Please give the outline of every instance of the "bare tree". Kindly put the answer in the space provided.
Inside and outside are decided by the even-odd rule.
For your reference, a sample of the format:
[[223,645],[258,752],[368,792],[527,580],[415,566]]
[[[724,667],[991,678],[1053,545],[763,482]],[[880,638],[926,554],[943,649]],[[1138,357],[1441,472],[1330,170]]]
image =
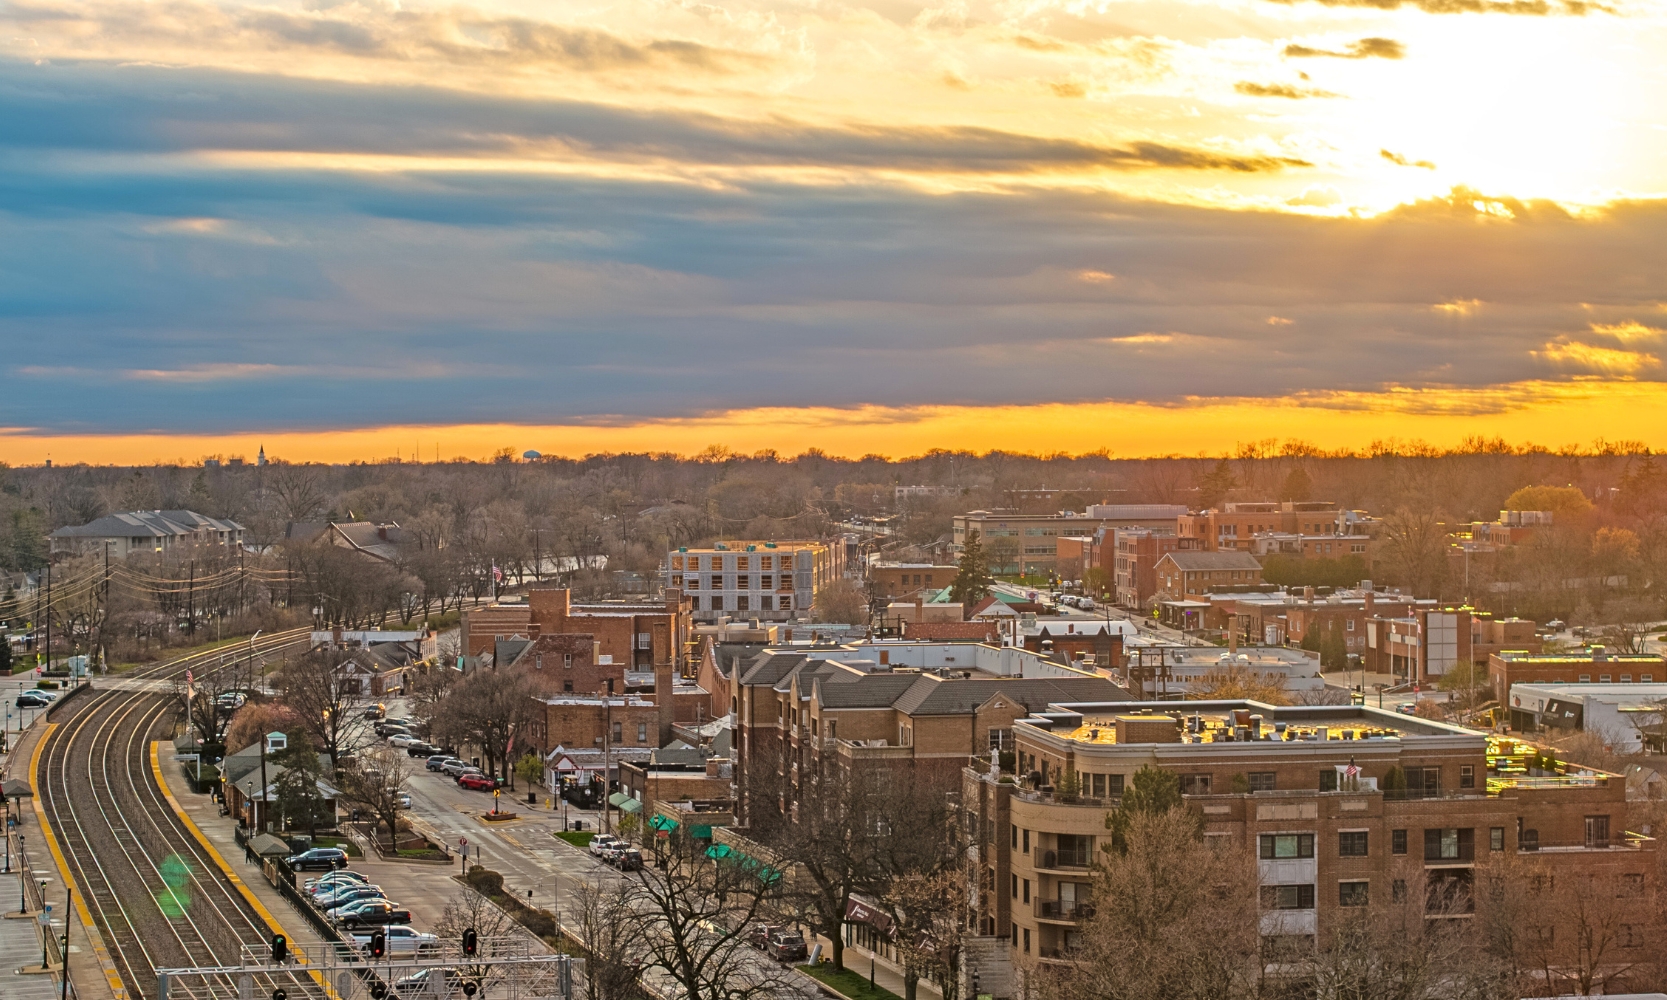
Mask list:
[[855,582],[843,578],[834,581],[816,594],[813,612],[817,621],[864,625],[869,619],[869,609],[866,595]]
[[333,773],[339,769],[343,757],[353,754],[369,742],[369,725],[361,710],[366,701],[362,688],[362,680],[353,669],[350,657],[335,650],[316,650],[289,662],[274,677],[274,683],[284,703],[296,712],[299,724],[319,750],[329,756]]
[[655,841],[655,864],[632,874],[628,881],[629,902],[642,943],[645,971],[672,980],[676,994],[688,1000],[762,1000],[795,993],[788,975],[772,963],[760,960],[745,944],[745,929],[770,909],[779,895],[780,876],[754,863],[739,863],[733,856],[715,860],[698,851],[687,857],[682,837]]
[[337,784],[348,802],[364,810],[381,826],[386,827],[390,853],[398,848],[398,824],[402,809],[400,800],[412,771],[409,756],[393,747],[381,746],[356,755],[351,766],[343,768],[337,775]]
[[630,882],[606,877],[602,881],[581,883],[576,892],[573,913],[574,926],[585,951],[585,1000],[632,1000],[642,994],[639,983],[645,953],[644,942],[638,930],[638,918],[633,906],[635,894]]
[[452,685],[442,701],[436,703],[430,713],[436,735],[451,742],[471,744],[480,748],[483,763],[488,773],[509,773],[508,761],[518,742],[524,749],[535,725],[540,721],[533,698],[537,686],[525,670],[479,669],[471,674],[467,683]]
[[943,1000],[959,1000],[961,963],[968,905],[968,887],[965,873],[952,867],[928,873],[909,873],[892,880],[884,895],[886,905],[897,921],[894,925],[894,941],[905,972],[905,1000],[916,1000],[919,978],[924,977],[938,985]]

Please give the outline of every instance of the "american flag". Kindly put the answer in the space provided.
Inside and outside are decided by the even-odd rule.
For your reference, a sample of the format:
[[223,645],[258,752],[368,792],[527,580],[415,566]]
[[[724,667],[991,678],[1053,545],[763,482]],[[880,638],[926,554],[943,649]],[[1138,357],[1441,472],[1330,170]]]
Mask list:
[[1351,779],[1357,778],[1360,773],[1360,769],[1352,760],[1343,772],[1345,777]]

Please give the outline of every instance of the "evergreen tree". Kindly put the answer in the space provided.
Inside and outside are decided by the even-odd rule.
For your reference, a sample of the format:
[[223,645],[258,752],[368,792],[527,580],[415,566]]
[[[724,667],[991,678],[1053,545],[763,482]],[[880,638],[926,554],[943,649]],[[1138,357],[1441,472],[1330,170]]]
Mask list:
[[[1178,775],[1147,763],[1135,772],[1117,807],[1106,818],[1106,827],[1111,831],[1112,849],[1120,853],[1127,851],[1127,836],[1132,818],[1136,816],[1160,816],[1182,807],[1184,803]],[[1195,832],[1202,834],[1201,824]]]
[[951,600],[960,603],[969,611],[971,604],[989,595],[993,580],[989,571],[987,558],[980,540],[980,533],[975,530],[968,533],[958,565],[958,572],[950,587]]
[[1312,491],[1312,481],[1308,474],[1301,466],[1296,466],[1286,477],[1279,491],[1278,499],[1282,501],[1295,501],[1299,502],[1311,499]]
[[1217,506],[1238,484],[1227,459],[1223,458],[1219,460],[1213,470],[1199,479],[1198,484],[1200,509],[1207,509]]

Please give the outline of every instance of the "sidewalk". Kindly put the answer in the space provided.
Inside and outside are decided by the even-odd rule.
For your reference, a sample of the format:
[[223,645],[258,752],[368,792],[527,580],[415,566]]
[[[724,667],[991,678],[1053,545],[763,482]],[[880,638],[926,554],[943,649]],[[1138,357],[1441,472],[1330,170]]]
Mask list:
[[[9,812],[14,821],[11,864],[14,874],[24,867],[23,854],[34,879],[47,879],[46,900],[53,904],[53,934],[63,934],[65,902],[64,875],[54,860],[42,833],[33,799],[12,801]],[[62,993],[61,975],[14,975],[15,968],[40,965],[42,941],[37,919],[0,920],[0,977],[10,977],[0,995],[34,998],[43,987],[42,996],[60,997]],[[77,911],[69,922],[70,994],[83,1000],[103,1000],[116,996],[100,965],[99,954],[103,952],[102,939],[95,941]],[[48,726],[45,710],[35,714],[24,733],[8,732],[8,749],[0,774],[33,783],[31,767],[35,751]],[[0,875],[0,910],[10,912],[16,909],[19,886],[16,875]],[[27,954],[27,961],[12,963],[10,957],[15,953]]]
[[[845,969],[867,978],[872,968],[874,985],[888,990],[900,997],[906,995],[903,978],[897,966],[884,957],[877,957],[868,950],[854,944],[845,946],[843,957]],[[929,998],[941,998],[941,991],[935,983],[923,978],[918,984],[918,997],[922,1000]],[[829,940],[822,935],[807,935],[806,940],[813,950],[820,944],[822,958],[831,955]]]

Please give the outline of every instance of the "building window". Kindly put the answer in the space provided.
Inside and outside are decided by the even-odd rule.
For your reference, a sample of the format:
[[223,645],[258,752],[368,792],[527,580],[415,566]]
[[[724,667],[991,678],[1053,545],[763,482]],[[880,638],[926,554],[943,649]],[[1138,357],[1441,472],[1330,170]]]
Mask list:
[[1609,844],[1609,816],[1585,816],[1585,843],[1588,848],[1607,848]]
[[1408,798],[1434,798],[1440,796],[1440,767],[1414,767],[1406,769],[1407,791]]
[[1505,829],[1502,827],[1492,827],[1490,830],[1490,851],[1496,852],[1500,852],[1504,850]]
[[712,611],[722,611],[724,606],[722,597],[714,595],[710,599]]
[[763,590],[773,590],[773,576],[768,575],[760,576],[758,589]]
[[1591,680],[1591,674],[1580,674],[1577,679],[1581,683],[1589,683]]
[[989,748],[999,751],[1006,750],[1009,736],[1009,731],[1004,729],[993,728],[988,730],[988,744]]
[[1018,898],[1019,892],[1019,877],[1015,874],[1011,876],[1011,894],[1012,898]]
[[1369,882],[1364,881],[1339,882],[1339,906],[1344,907],[1364,907],[1369,905]]
[[1264,834],[1259,837],[1259,854],[1261,859],[1273,860],[1279,859],[1314,858],[1314,834]]
[[692,611],[697,611],[701,610],[700,604],[701,600],[699,596],[690,596],[690,607]]
[[1475,786],[1474,771],[1474,765],[1460,765],[1460,789],[1473,789]]
[[1012,834],[1012,839],[1011,848],[1015,850],[1019,849],[1020,836],[1018,827],[1014,824],[1011,828]]
[[1641,683],[1653,683],[1653,674],[1642,674],[1641,677]]
[[1121,774],[1113,774],[1107,776],[1108,780],[1108,796],[1121,796],[1124,791],[1124,786],[1125,777]]
[[1339,857],[1368,857],[1368,831],[1345,831],[1339,833]]
[[1261,904],[1263,909],[1276,910],[1309,910],[1315,907],[1315,893],[1313,884],[1300,884],[1298,885],[1274,885],[1261,887]]
[[1056,849],[1057,856],[1056,862],[1059,867],[1086,868],[1091,867],[1093,859],[1093,851],[1094,837],[1087,835],[1058,834]]
[[637,741],[640,743],[646,743],[648,740],[648,727],[646,723],[638,723]]
[[749,595],[740,595],[737,599],[736,611],[745,611],[749,610]]
[[1335,768],[1328,768],[1321,771],[1319,775],[1319,791],[1324,792],[1332,792],[1337,791],[1337,786],[1338,776]]
[[564,693],[571,693],[573,690],[573,682],[569,679],[563,681],[563,689]]
[[1250,792],[1273,791],[1276,787],[1276,772],[1251,772],[1248,776]]
[[1023,954],[1029,954],[1031,949],[1031,930],[1027,928],[1023,930]]
[[1408,845],[1407,830],[1403,829],[1396,829],[1391,831],[1391,846],[1392,854],[1397,855],[1404,855],[1408,853]]
[[1474,912],[1474,898],[1472,892],[1472,869],[1439,869],[1428,872],[1426,876],[1426,913],[1461,914]]
[[1346,621],[1346,631],[1352,632],[1356,630],[1355,626],[1356,626],[1355,620],[1351,618]]
[[612,725],[612,739],[615,744],[622,742],[622,722],[616,721]]
[[1181,778],[1181,790],[1184,795],[1210,795],[1211,774],[1183,774]]
[[1024,903],[1030,903],[1031,885],[1030,879],[1022,879],[1022,896],[1021,901]]
[[1395,879],[1392,883],[1392,901],[1397,903],[1406,901],[1407,889],[1406,881],[1402,879]]
[[772,610],[772,598],[767,595],[758,598],[758,610],[765,611]]
[[1095,774],[1091,776],[1091,797],[1098,799],[1106,797],[1106,775],[1102,774]]
[[1632,674],[1620,674],[1620,681],[1623,683],[1631,683],[1632,679]]
[[782,596],[778,598],[778,610],[785,611],[792,610],[793,604],[793,599],[789,596]]
[[563,665],[564,669],[571,669],[573,665],[573,654],[569,653],[563,655]]
[[1022,835],[1022,853],[1026,854],[1030,854],[1030,831],[1027,829],[1021,831]]
[[1519,850],[1524,851],[1537,851],[1539,847],[1538,829],[1529,829],[1523,829],[1519,831]]
[[1600,683],[1610,683],[1611,681],[1612,675],[1608,674],[1600,674],[1599,679]]
[[1444,828],[1440,829],[1425,829],[1424,834],[1424,857],[1426,861],[1472,861],[1474,854],[1473,840],[1474,830],[1469,828]]

